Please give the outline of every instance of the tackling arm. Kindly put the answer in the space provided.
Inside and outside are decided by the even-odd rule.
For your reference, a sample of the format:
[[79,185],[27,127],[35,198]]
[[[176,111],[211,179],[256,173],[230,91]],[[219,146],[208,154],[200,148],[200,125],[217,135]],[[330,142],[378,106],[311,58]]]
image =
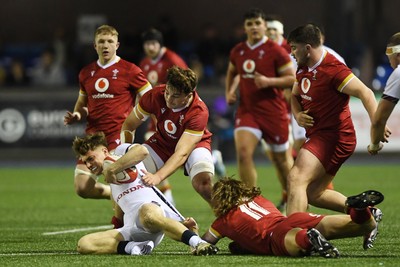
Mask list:
[[190,154],[201,140],[202,136],[195,136],[190,134],[184,133],[179,140],[176,146],[174,154],[166,161],[163,167],[158,170],[155,174],[161,178],[161,181],[165,179],[175,172],[176,168],[177,169],[185,163]]
[[133,143],[135,134],[135,130],[148,118],[140,112],[139,104],[137,104],[125,120],[121,128],[121,134],[120,138],[122,143]]

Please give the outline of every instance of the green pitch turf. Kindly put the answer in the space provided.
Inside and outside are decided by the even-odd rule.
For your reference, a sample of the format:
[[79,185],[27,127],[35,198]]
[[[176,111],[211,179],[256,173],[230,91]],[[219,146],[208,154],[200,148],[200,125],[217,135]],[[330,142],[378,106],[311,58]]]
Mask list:
[[[344,165],[334,181],[335,188],[346,195],[353,195],[368,189],[375,189],[385,193],[385,200],[380,206],[384,214],[379,235],[374,248],[367,251],[362,250],[362,237],[332,241],[342,254],[339,259],[324,259],[316,256],[304,258],[285,258],[258,256],[231,256],[227,250],[228,240],[219,241],[220,252],[217,256],[203,257],[195,257],[190,255],[186,246],[165,237],[163,241],[154,251],[152,255],[139,257],[116,255],[84,256],[77,254],[75,249],[78,239],[85,234],[110,227],[109,223],[112,216],[111,202],[103,200],[87,200],[80,198],[73,191],[73,167],[25,168],[0,168],[0,266],[191,266],[353,266],[400,266],[400,210],[399,206],[400,200],[400,167],[395,165]],[[174,195],[178,209],[186,216],[194,216],[198,222],[202,234],[214,219],[211,210],[192,188],[189,180],[178,172],[170,180],[173,186]],[[264,195],[276,203],[279,199],[280,191],[277,179],[272,167],[258,167],[260,186]],[[228,175],[236,174],[236,166],[228,166]],[[311,211],[321,213],[330,212],[312,208]]]

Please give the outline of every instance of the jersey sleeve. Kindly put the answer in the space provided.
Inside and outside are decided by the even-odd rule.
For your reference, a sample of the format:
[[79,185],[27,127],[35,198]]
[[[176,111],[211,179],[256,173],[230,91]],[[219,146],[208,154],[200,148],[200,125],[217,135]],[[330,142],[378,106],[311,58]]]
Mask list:
[[224,237],[220,232],[221,232],[221,229],[223,229],[224,225],[221,218],[217,218],[212,224],[209,229],[209,233],[214,237],[218,239],[220,239]]
[[198,107],[200,108],[194,110],[191,113],[190,119],[187,122],[185,128],[185,133],[198,136],[202,136],[204,132],[204,131],[207,127],[209,114],[207,109],[202,108]]
[[400,99],[400,68],[398,67],[397,67],[388,78],[386,86],[384,90],[384,96],[390,97],[398,100]]
[[277,69],[278,73],[281,73],[289,68],[293,68],[293,63],[289,55],[285,49],[280,46],[277,46],[276,49],[276,54]]
[[333,75],[333,81],[332,81],[335,88],[340,92],[344,91],[343,90],[351,80],[355,77],[354,75],[348,67],[344,65],[338,65],[338,67],[332,69]]
[[165,102],[163,92],[165,89],[165,84],[156,86],[151,90],[147,93],[142,96],[139,101],[140,112],[147,116],[152,114],[156,116],[158,116],[159,113],[161,108],[160,106]]
[[129,73],[130,81],[130,85],[134,88],[135,88],[137,93],[142,96],[147,92],[152,89],[151,85],[140,68],[133,64],[132,65],[132,66]]

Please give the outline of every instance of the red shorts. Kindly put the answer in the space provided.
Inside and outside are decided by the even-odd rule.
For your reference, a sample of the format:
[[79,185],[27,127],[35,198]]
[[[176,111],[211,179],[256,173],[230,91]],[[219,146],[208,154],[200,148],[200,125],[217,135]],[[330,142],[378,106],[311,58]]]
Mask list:
[[272,251],[272,255],[279,256],[288,256],[289,254],[284,245],[284,240],[286,235],[291,229],[296,228],[308,229],[313,228],[324,218],[324,215],[321,215],[303,212],[299,212],[291,215],[288,218],[277,224],[275,228],[270,232],[269,245]]
[[258,129],[262,132],[263,139],[269,144],[283,144],[288,141],[289,131],[289,119],[285,110],[284,116],[279,116],[278,114],[274,116],[263,116],[252,113],[239,109],[236,115],[235,128],[242,127],[248,127]]
[[316,156],[325,168],[326,173],[334,176],[337,172],[343,163],[352,155],[355,149],[356,145],[356,138],[355,133],[337,132],[319,132],[319,133],[311,135],[306,142],[302,147],[302,148],[306,149]]

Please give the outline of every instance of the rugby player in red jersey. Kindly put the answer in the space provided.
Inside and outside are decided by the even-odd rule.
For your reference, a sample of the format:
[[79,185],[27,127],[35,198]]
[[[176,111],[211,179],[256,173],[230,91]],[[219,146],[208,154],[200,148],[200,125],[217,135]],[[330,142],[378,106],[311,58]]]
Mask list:
[[[304,212],[299,212],[286,217],[277,209],[273,203],[261,195],[260,189],[256,187],[250,188],[240,181],[229,178],[225,178],[215,183],[212,192],[213,210],[216,218],[209,229],[202,237],[205,241],[215,245],[220,239],[226,237],[234,241],[228,245],[232,254],[255,254],[277,256],[304,256],[317,253],[326,258],[334,258],[339,256],[339,252],[328,240],[340,238],[368,235],[378,226],[369,207],[378,204],[384,200],[384,196],[379,191],[369,190],[357,195],[346,198],[342,205],[346,206],[348,215],[323,215]],[[363,246],[365,250],[367,245],[364,240]],[[377,211],[382,214],[378,208],[372,208]]]
[[293,163],[293,159],[287,151],[289,147],[289,120],[285,100],[282,89],[292,86],[295,79],[293,65],[287,51],[266,36],[267,30],[264,11],[253,7],[244,16],[244,28],[247,36],[247,40],[238,44],[231,50],[226,79],[226,100],[228,104],[233,104],[237,101],[235,76],[239,75],[240,100],[235,120],[234,136],[239,173],[241,178],[250,187],[255,186],[257,182],[257,173],[254,162],[253,156],[259,142],[262,138],[270,145],[272,158],[282,179],[282,190],[286,189],[285,179]]
[[151,116],[157,117],[157,130],[144,144],[151,155],[145,159],[144,163],[148,171],[143,178],[145,184],[152,186],[160,183],[176,171],[180,166],[184,166],[186,174],[190,176],[193,187],[206,201],[210,203],[211,195],[212,178],[214,174],[214,167],[211,152],[211,134],[207,128],[209,114],[207,106],[200,98],[196,90],[197,82],[197,77],[191,69],[183,69],[175,66],[169,69],[166,84],[157,86],[142,97],[122,126],[123,134],[134,131],[147,119]]
[[[64,118],[64,124],[69,125],[85,119],[87,120],[86,133],[88,134],[100,131],[104,132],[107,138],[108,148],[111,151],[121,143],[120,136],[121,126],[127,116],[128,116],[139,97],[151,89],[151,84],[148,82],[140,68],[134,64],[124,60],[115,54],[120,44],[118,41],[118,32],[114,27],[107,25],[103,25],[97,28],[94,37],[94,47],[98,55],[98,60],[88,65],[81,70],[79,76],[79,81],[80,89],[78,98],[72,112],[68,110]],[[83,198],[104,199],[110,199],[110,187],[97,181],[97,177],[90,173],[89,169],[79,160],[76,165],[74,183],[77,194]]]

